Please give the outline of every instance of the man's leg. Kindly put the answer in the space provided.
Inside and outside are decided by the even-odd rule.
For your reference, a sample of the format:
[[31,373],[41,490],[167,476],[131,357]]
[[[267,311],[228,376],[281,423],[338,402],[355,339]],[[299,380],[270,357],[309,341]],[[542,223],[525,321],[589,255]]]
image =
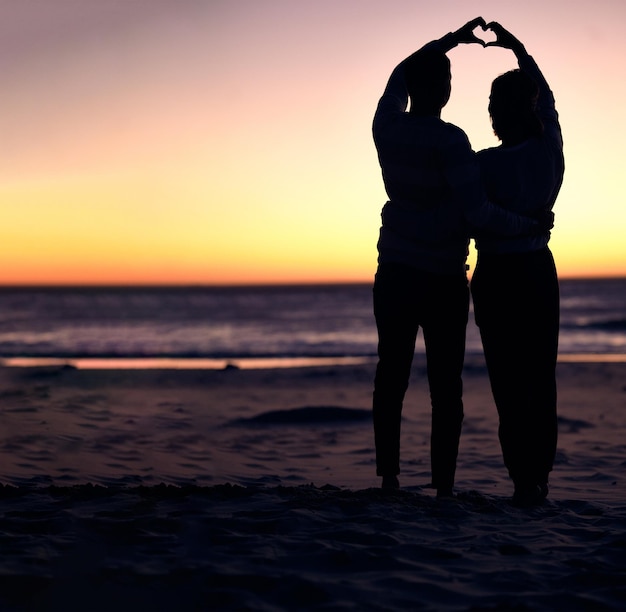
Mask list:
[[387,477],[399,474],[400,431],[403,400],[408,386],[418,327],[411,270],[402,266],[388,265],[381,265],[377,273],[374,288],[374,311],[378,332],[378,362],[375,379],[373,399],[373,417],[375,437],[377,475]]
[[431,464],[433,485],[441,496],[451,493],[454,484],[457,456],[463,418],[462,383],[462,375],[469,304],[469,290],[464,276],[458,277],[436,277],[429,291],[430,298],[427,313],[423,325],[432,410],[431,453]]

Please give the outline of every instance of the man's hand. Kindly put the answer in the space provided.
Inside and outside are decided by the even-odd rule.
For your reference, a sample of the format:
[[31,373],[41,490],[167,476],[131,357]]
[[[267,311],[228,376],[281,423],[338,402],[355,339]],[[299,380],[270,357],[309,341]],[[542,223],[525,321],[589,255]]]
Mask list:
[[555,216],[551,210],[543,210],[539,212],[533,216],[537,223],[533,228],[531,233],[540,235],[545,233],[553,229]]
[[468,22],[452,34],[457,45],[458,44],[477,43],[484,47],[486,43],[475,35],[474,31],[477,27],[481,27],[483,30],[487,29],[487,25],[485,21],[482,17],[478,17]]

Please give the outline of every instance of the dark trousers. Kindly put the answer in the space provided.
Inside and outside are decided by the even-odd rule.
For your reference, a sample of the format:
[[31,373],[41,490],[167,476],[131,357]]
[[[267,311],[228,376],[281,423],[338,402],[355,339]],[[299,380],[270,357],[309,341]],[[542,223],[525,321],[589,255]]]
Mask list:
[[425,345],[432,412],[431,447],[431,465],[433,486],[440,489],[453,487],[463,414],[462,391],[462,374],[469,303],[469,290],[465,275],[438,275],[396,264],[381,264],[377,271],[374,286],[374,311],[378,332],[378,359],[373,396],[373,415],[378,475],[395,475],[399,473],[401,415],[404,397],[408,386],[418,329],[422,327]]
[[557,394],[555,374],[558,348],[559,314],[559,287],[553,258],[549,248],[538,251],[519,254],[480,254],[471,285],[476,322],[479,326],[493,394],[499,416],[499,436],[505,464],[516,487],[525,487],[548,482],[548,473],[552,470],[557,444]]

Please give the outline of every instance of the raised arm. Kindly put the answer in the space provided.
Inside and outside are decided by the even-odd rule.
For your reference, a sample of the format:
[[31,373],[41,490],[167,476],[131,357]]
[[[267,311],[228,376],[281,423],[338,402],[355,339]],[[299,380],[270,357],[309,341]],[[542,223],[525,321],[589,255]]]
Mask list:
[[516,56],[519,68],[532,77],[538,85],[539,93],[537,104],[537,112],[543,123],[548,135],[556,139],[562,148],[562,139],[561,130],[556,109],[554,96],[546,80],[532,56],[530,56],[522,42],[497,22],[491,22],[486,25],[486,29],[491,30],[496,36],[496,40],[485,44],[488,46],[497,46],[511,50]]
[[393,71],[388,81],[384,92],[379,102],[374,121],[375,126],[392,117],[396,113],[406,111],[409,96],[406,83],[405,73],[412,63],[421,55],[431,51],[439,51],[444,54],[460,44],[466,44],[475,43],[484,46],[484,42],[475,36],[473,32],[477,27],[486,28],[486,21],[481,17],[476,17],[454,32],[450,32],[439,39],[429,42],[399,64]]

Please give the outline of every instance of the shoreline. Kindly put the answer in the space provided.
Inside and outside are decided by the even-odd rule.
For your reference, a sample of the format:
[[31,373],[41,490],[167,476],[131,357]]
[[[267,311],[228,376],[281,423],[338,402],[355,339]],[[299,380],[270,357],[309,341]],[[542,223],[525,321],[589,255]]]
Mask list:
[[[173,357],[18,357],[0,358],[0,368],[22,368],[61,367],[83,370],[220,370],[230,369],[253,370],[291,369],[313,367],[331,367],[375,365],[377,358],[373,356],[343,356],[339,357],[257,357],[235,358]],[[626,363],[626,353],[564,353],[558,355],[557,363]],[[466,363],[471,364],[484,360],[483,355],[479,353],[466,354]],[[416,353],[415,357],[416,361],[425,360],[423,353]]]

